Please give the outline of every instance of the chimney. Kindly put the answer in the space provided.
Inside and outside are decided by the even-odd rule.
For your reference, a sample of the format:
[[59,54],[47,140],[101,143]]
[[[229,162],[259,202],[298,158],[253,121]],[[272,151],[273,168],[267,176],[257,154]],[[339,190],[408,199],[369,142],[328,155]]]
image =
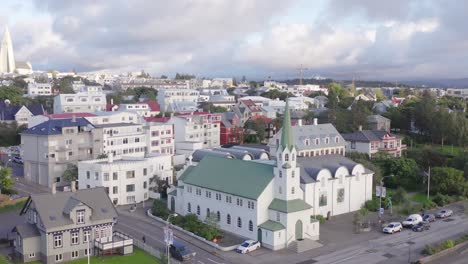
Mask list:
[[55,181],[54,183],[53,181],[51,190],[52,194],[56,194],[56,186],[57,188],[56,184],[57,185]]
[[74,115],[72,115],[72,119],[71,122],[76,122],[76,116]]
[[318,125],[318,120],[319,119],[315,118],[313,120],[313,125]]
[[362,131],[362,125],[359,125],[358,130],[361,131]]
[[108,154],[108,163],[113,163],[113,154],[114,153],[110,152]]
[[299,119],[297,122],[297,124],[300,128],[303,124],[302,123],[302,119]]
[[72,192],[76,192],[76,181],[71,181],[71,190]]
[[113,105],[115,104],[112,102],[114,102],[112,97],[111,100],[110,104]]

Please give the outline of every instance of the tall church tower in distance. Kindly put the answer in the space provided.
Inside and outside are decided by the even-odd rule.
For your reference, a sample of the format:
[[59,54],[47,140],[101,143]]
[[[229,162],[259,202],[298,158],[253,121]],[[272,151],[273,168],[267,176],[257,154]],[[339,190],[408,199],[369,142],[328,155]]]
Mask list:
[[0,56],[0,73],[13,73],[15,69],[16,69],[14,56],[12,43],[8,27],[7,28],[6,26],[1,45]]
[[275,198],[283,200],[303,199],[303,192],[300,187],[300,171],[296,164],[297,153],[291,125],[291,122],[288,99],[286,102],[282,129],[281,140],[277,149],[276,157],[277,161],[277,165],[274,170],[275,176],[275,189],[274,193]]

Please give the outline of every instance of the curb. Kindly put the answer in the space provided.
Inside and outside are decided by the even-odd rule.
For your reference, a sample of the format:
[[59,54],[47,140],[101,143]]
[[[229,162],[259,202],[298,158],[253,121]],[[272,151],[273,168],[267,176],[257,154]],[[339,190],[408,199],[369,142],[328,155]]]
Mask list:
[[[235,245],[226,247],[223,247],[218,244],[211,241],[206,240],[206,239],[196,235],[195,234],[175,225],[171,225],[173,228],[202,242],[214,248],[225,252],[235,250],[239,245]],[[151,214],[151,209],[147,209],[147,216],[160,222],[167,224],[167,221],[160,218]]]
[[468,245],[468,241],[466,241],[464,242],[459,244],[454,246],[454,247],[443,250],[433,255],[432,255],[425,257],[422,258],[417,261],[420,263],[428,263],[432,261],[436,260],[451,253],[452,253],[465,246]]

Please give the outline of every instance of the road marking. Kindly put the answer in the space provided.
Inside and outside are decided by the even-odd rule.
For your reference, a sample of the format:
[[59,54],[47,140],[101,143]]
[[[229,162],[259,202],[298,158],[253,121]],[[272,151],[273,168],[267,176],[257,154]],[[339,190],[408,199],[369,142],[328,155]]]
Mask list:
[[217,262],[209,258],[206,259],[214,263],[219,264],[225,264],[223,263]]
[[197,263],[204,264],[206,263],[203,262],[198,260]]

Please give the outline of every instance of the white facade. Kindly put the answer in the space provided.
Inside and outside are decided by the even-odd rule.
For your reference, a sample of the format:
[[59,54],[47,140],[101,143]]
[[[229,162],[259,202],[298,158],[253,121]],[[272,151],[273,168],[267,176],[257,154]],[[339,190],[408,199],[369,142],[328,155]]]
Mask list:
[[142,157],[146,154],[146,135],[142,124],[120,123],[115,124],[109,124],[95,125],[96,128],[93,131],[93,135],[94,143],[98,150],[101,150],[100,154],[112,155],[115,157],[127,156]]
[[159,155],[145,158],[122,158],[118,159],[110,158],[84,161],[78,162],[78,171],[79,189],[99,187],[105,187],[110,198],[115,205],[122,205],[138,203],[147,200],[149,197],[150,188],[154,186],[155,178],[166,181],[171,184],[172,182],[172,165],[171,156],[167,155]]
[[147,103],[136,103],[134,104],[120,104],[118,107],[117,111],[121,111],[134,112],[138,114],[139,116],[148,117],[154,116],[160,113],[158,112],[153,111]]
[[95,116],[85,117],[87,120],[93,124],[97,125],[104,124],[127,123],[135,123],[139,124],[143,122],[144,120],[139,117],[137,113],[133,112],[118,111],[116,112],[106,112],[102,111],[100,112],[94,112]]
[[157,96],[157,100],[161,108],[161,111],[167,111],[170,105],[174,103],[175,102],[190,102],[194,103],[198,102],[199,93],[197,90],[187,89],[160,89]]
[[9,31],[7,27],[6,26],[1,45],[0,56],[0,73],[13,73],[15,69],[16,69],[14,56],[12,43]]
[[32,82],[34,83],[28,83],[28,96],[34,97],[35,96],[48,96],[52,95],[52,87],[50,83],[36,83]]
[[166,123],[148,122],[145,126],[147,145],[147,153],[152,154],[168,154],[172,155],[175,153],[174,131],[172,124]]
[[92,91],[94,92],[79,92],[75,94],[60,94],[54,97],[54,113],[80,112],[89,112],[106,111],[106,94],[99,92]]

